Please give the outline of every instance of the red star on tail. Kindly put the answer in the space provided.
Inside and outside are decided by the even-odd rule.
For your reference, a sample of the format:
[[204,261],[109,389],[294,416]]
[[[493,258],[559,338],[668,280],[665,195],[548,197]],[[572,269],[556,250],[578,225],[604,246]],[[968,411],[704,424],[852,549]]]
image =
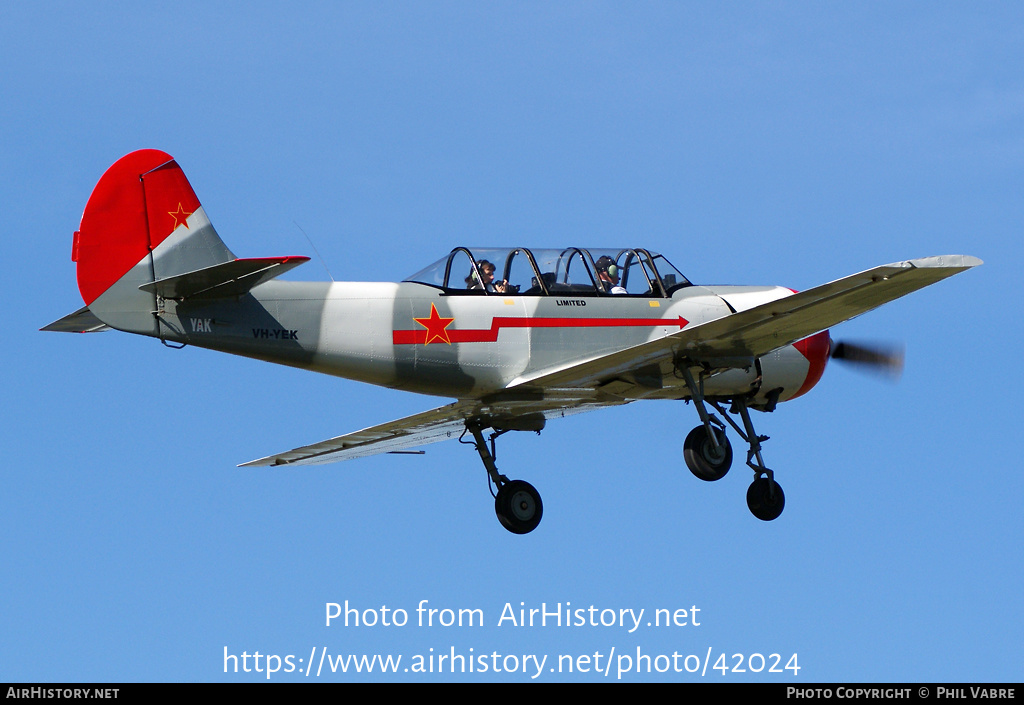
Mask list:
[[187,217],[193,213],[184,211],[181,203],[179,201],[178,210],[175,212],[168,212],[168,214],[174,218],[174,224],[172,228],[172,232],[180,225],[184,225],[188,230]]

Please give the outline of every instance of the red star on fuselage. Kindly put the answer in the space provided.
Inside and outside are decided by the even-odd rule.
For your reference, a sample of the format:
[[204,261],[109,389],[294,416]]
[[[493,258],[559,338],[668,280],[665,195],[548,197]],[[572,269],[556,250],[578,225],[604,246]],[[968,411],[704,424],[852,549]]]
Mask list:
[[414,321],[426,328],[426,332],[424,344],[429,344],[438,340],[446,343],[450,345],[451,341],[446,329],[454,320],[454,318],[446,318],[440,317],[433,302],[429,318],[414,318]]
[[171,232],[181,225],[184,225],[188,230],[187,217],[193,213],[184,211],[181,203],[179,201],[178,210],[175,212],[168,212],[174,219],[174,224]]

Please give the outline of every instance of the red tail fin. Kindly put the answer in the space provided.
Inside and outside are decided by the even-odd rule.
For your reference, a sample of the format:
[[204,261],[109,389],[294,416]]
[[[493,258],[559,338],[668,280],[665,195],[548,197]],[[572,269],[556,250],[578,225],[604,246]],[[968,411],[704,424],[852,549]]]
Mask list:
[[[215,264],[234,258],[217,236],[201,208],[200,203],[182,170],[170,155],[158,150],[141,150],[126,155],[108,169],[97,184],[86,206],[75,242],[73,258],[76,262],[79,288],[86,304],[90,305],[134,268],[148,260],[151,272],[141,278],[149,280]],[[188,242],[188,247],[179,247],[175,242],[159,248],[177,230],[176,241]]]

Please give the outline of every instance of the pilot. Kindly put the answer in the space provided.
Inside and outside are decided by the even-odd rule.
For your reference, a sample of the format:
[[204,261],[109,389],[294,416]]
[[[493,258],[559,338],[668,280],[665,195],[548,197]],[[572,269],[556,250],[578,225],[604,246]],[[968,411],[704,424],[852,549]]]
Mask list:
[[609,256],[601,256],[595,263],[596,270],[603,287],[611,294],[627,294],[626,289],[619,285],[619,268]]
[[483,289],[492,293],[506,293],[507,283],[505,280],[498,282],[494,282],[495,265],[487,260],[479,260],[478,267],[482,281],[478,279],[476,269],[471,270],[470,274],[466,278],[467,288],[471,290],[478,289]]

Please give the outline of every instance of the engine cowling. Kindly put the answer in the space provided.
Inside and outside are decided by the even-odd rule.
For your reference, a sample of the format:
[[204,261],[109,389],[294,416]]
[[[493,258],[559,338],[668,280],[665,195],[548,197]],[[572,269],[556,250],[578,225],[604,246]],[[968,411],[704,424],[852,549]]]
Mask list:
[[826,330],[775,351],[758,359],[761,379],[754,406],[759,407],[771,407],[778,402],[791,400],[805,394],[819,382],[824,372],[829,356],[831,341],[829,332]]

